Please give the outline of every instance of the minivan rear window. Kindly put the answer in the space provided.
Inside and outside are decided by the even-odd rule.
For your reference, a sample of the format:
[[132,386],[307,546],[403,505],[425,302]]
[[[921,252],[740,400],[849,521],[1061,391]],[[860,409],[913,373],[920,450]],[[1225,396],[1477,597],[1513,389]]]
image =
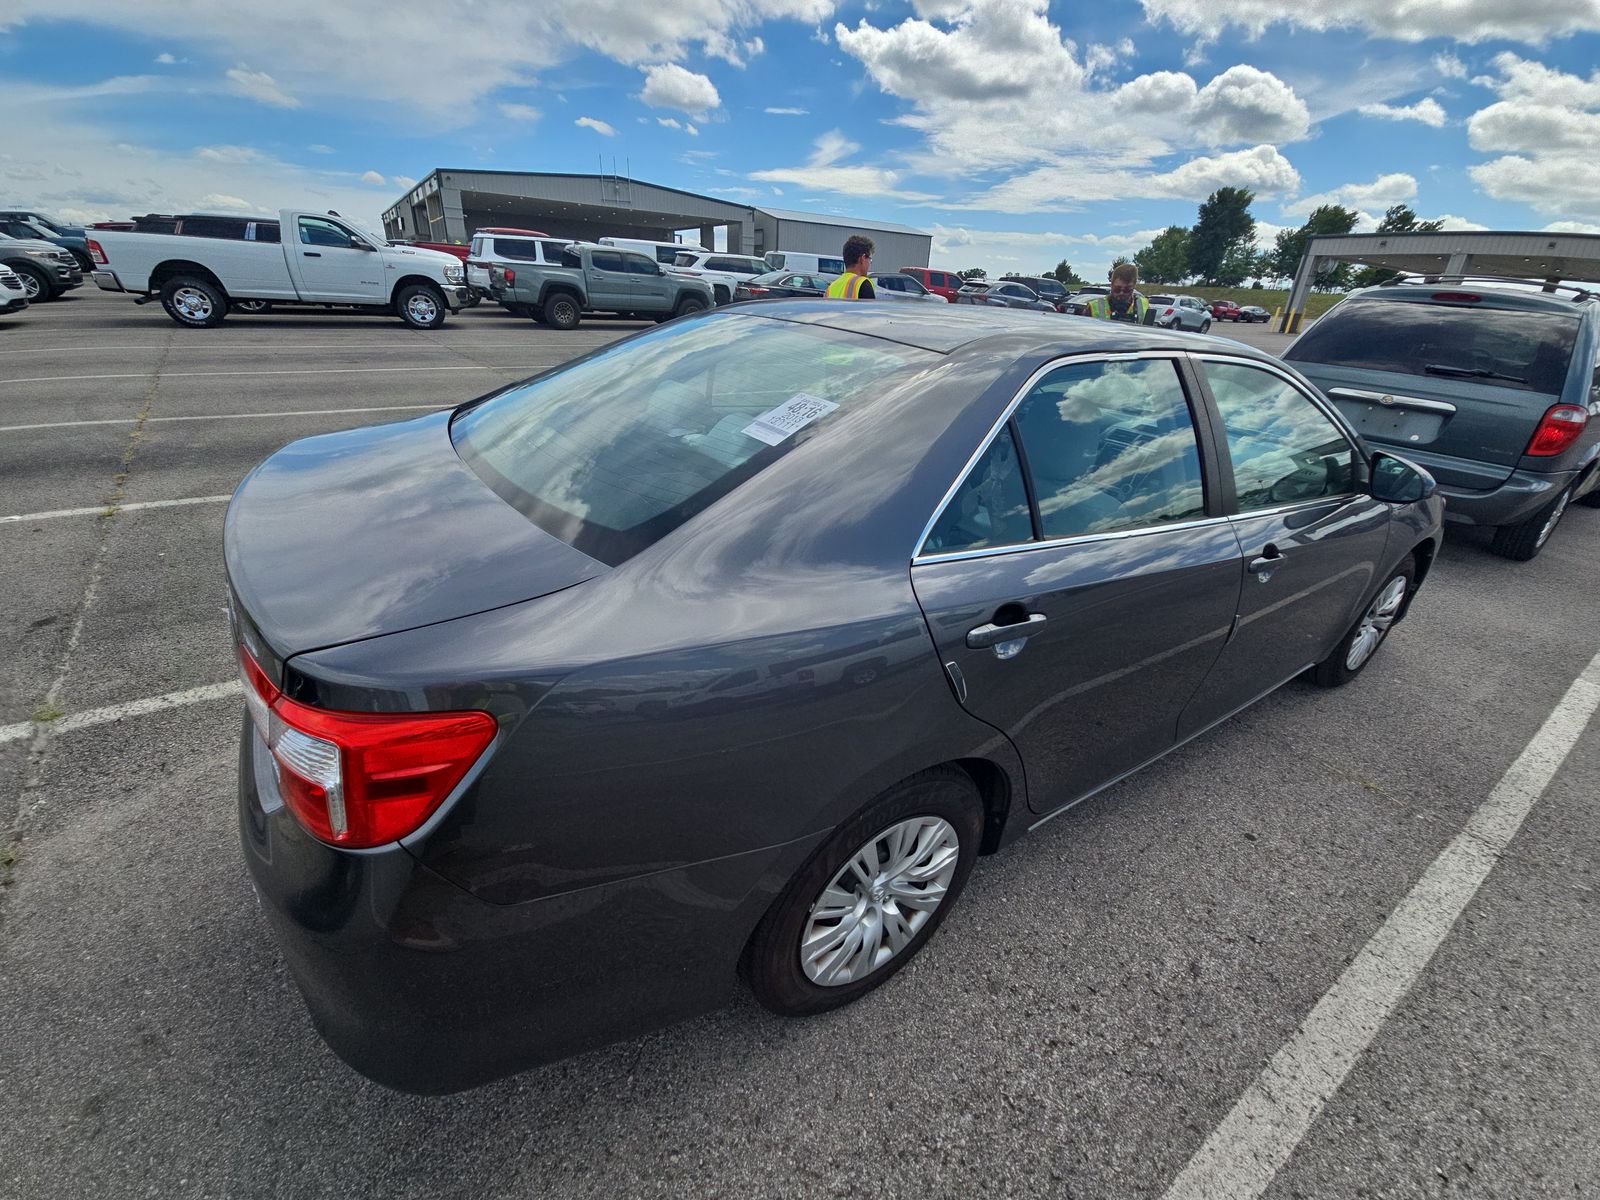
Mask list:
[[662,328],[492,396],[456,414],[451,430],[456,450],[484,482],[541,528],[601,562],[616,565],[649,546],[852,410],[874,402],[893,379],[939,361],[935,353],[833,329],[726,313]]
[[1459,378],[1550,395],[1562,393],[1579,326],[1579,316],[1559,313],[1408,301],[1375,299],[1346,301],[1316,323],[1284,355],[1289,360],[1447,378]]

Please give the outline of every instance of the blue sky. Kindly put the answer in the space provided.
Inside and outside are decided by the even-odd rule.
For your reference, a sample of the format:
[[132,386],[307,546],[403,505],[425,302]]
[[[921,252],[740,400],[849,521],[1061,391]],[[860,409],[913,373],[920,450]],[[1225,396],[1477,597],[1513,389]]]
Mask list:
[[1253,188],[1263,241],[1322,202],[1338,201],[1375,217],[1396,201],[1457,226],[1600,231],[1600,0],[1140,0],[1112,5],[1013,0],[438,0],[428,7],[332,0],[235,6],[184,0],[0,0],[0,92],[9,121],[0,141],[0,202],[34,205],[81,221],[153,211],[329,206],[369,222],[433,166],[586,171],[613,164],[638,178],[740,200],[913,224],[934,233],[935,265],[1037,272],[1065,257],[1088,276],[1170,223],[1190,224],[1204,195],[1225,183]]

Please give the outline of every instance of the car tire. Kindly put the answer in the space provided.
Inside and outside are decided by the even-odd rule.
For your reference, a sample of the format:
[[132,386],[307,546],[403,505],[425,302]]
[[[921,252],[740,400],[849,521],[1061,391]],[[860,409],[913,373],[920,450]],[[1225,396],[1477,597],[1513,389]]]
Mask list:
[[1542,551],[1565,512],[1571,499],[1572,489],[1570,485],[1531,517],[1518,524],[1496,528],[1489,547],[1493,553],[1517,561],[1530,561]]
[[674,317],[684,316],[706,310],[708,306],[703,298],[696,296],[685,296],[680,300],[673,313]]
[[1213,322],[1209,319],[1205,320],[1203,320],[1199,328],[1199,333],[1204,334],[1209,333]]
[[218,286],[206,279],[194,276],[176,276],[166,281],[161,290],[161,302],[168,315],[178,324],[193,328],[213,328],[219,325],[227,314],[229,306],[227,298]]
[[12,270],[19,277],[30,305],[46,302],[55,298],[56,293],[48,276],[37,268],[27,264],[17,263],[12,266]]
[[443,294],[431,285],[418,283],[405,286],[395,296],[394,307],[396,312],[407,325],[417,330],[429,330],[438,328],[444,324],[447,310]]
[[577,299],[568,293],[555,293],[547,298],[542,309],[543,323],[555,329],[569,331],[577,328],[582,317]]
[[[955,768],[937,767],[894,786],[838,828],[796,874],[751,936],[740,967],[757,1000],[771,1011],[788,1016],[808,1016],[849,1004],[887,981],[921,950],[954,906],[975,862],[983,826],[983,804],[970,778]],[[804,962],[803,939],[809,930],[813,940],[845,953],[830,955],[820,950]],[[870,881],[855,864],[869,855],[880,870]],[[836,900],[837,921],[817,913],[826,896]],[[896,854],[894,841],[913,831],[916,837]],[[890,923],[900,932],[888,934]]]
[[711,302],[719,307],[728,303],[733,298],[725,287],[711,288]]
[[482,294],[475,290],[469,290],[468,298],[463,302],[463,308],[474,308],[478,306],[482,299]]
[[1415,574],[1414,560],[1409,557],[1392,570],[1382,585],[1372,595],[1362,614],[1340,640],[1333,652],[1311,669],[1310,677],[1319,687],[1330,688],[1341,686],[1355,678],[1375,656],[1393,626],[1404,613],[1406,601],[1413,589]]

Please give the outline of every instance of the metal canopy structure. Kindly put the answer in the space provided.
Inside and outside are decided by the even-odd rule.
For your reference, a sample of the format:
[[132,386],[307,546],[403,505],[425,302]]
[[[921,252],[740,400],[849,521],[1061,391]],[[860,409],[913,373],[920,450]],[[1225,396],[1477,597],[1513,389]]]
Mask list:
[[1297,333],[1316,273],[1333,262],[1357,263],[1425,276],[1485,275],[1547,282],[1576,281],[1600,282],[1600,235],[1556,232],[1442,231],[1414,233],[1312,236],[1299,265],[1278,331]]

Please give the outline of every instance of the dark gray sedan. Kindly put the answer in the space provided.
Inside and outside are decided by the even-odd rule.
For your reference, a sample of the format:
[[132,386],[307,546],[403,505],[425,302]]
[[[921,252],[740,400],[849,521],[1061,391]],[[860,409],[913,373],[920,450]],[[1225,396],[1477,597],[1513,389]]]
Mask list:
[[1441,505],[1426,474],[1390,454],[1368,455],[1341,416],[1289,368],[1235,343],[1099,322],[1048,322],[1006,310],[778,300],[676,321],[446,413],[292,443],[244,480],[226,516],[225,554],[246,700],[239,769],[241,834],[249,869],[318,1028],[339,1054],[372,1079],[411,1091],[455,1090],[723,1004],[742,977],[769,1009],[796,1016],[836,1008],[879,986],[920,950],[955,903],[975,861],[1303,673],[1337,686],[1364,669],[1425,578],[1440,539]]

